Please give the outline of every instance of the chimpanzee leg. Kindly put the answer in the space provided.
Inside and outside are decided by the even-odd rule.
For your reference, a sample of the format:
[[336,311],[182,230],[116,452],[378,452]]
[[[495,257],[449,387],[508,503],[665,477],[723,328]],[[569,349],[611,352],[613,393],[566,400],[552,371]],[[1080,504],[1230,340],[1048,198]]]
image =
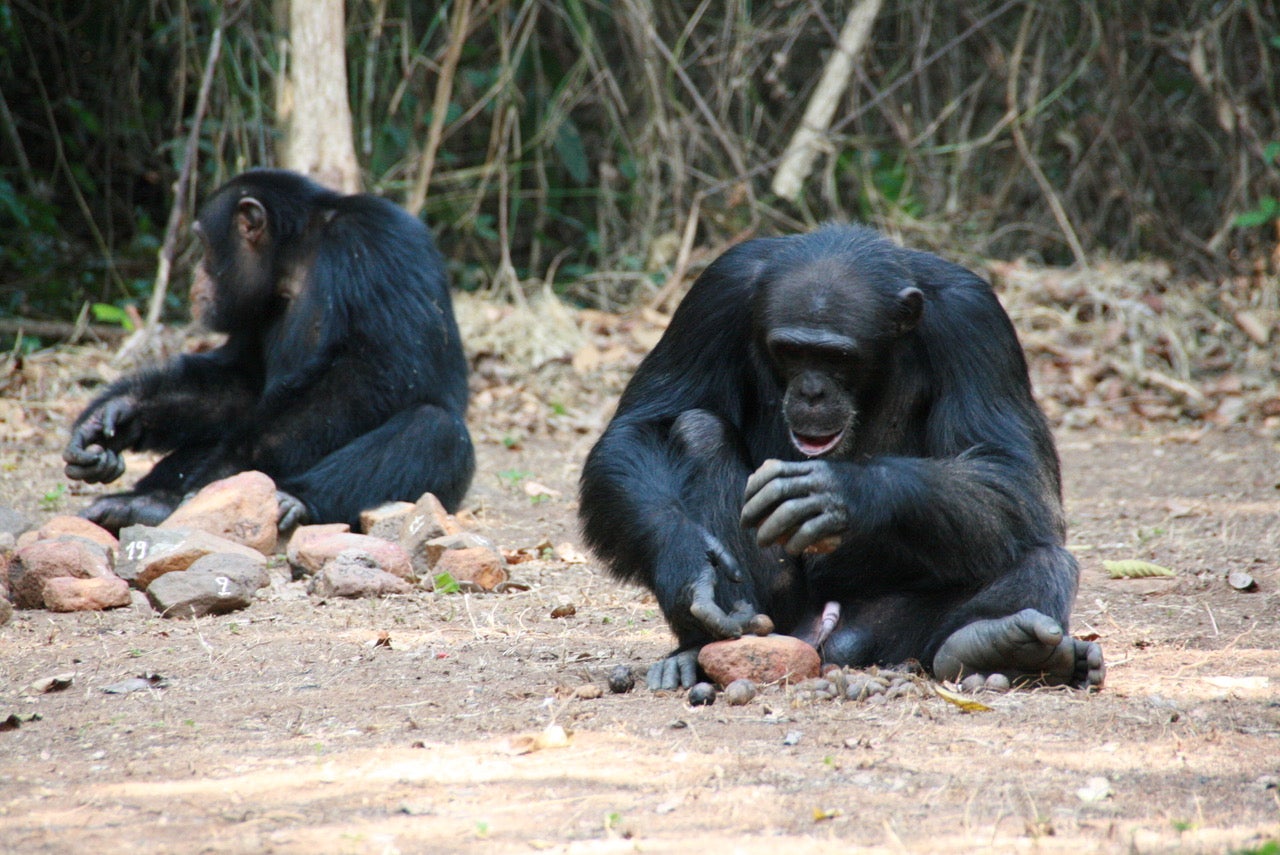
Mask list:
[[1097,643],[1074,639],[1067,633],[1070,608],[1076,592],[1078,569],[1074,558],[1062,547],[1048,546],[1032,551],[1015,572],[1005,575],[958,608],[931,641],[931,660],[925,660],[939,679],[958,680],[969,674],[1003,674],[1012,680],[1077,686],[1087,688],[1101,686],[1106,674],[1101,647]]
[[[1075,561],[1065,549],[1053,546],[1036,549],[1017,567],[971,597],[958,603],[917,594],[898,594],[841,604],[843,615],[821,650],[826,660],[848,665],[892,664],[917,658],[940,679],[957,680],[969,674],[1002,674],[1014,680],[1092,687],[1101,685],[1106,673],[1099,644],[1076,640],[1066,634],[1068,614],[1075,594],[1077,571]],[[818,618],[814,612],[802,624],[811,633]]]
[[277,487],[303,501],[313,522],[347,522],[358,526],[360,512],[392,500],[415,501],[424,493],[432,492],[449,511],[458,508],[474,473],[474,452],[463,420],[454,414],[434,406],[422,406],[399,414],[383,425],[324,457],[315,466],[298,476],[278,478]]

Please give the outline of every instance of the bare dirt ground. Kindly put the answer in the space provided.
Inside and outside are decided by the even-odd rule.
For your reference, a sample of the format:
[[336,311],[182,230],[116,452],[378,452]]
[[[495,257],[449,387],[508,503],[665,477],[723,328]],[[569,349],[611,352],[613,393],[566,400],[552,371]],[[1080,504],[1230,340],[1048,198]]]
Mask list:
[[[798,702],[789,688],[772,686],[747,706],[688,707],[682,693],[574,694],[622,663],[641,671],[670,648],[671,638],[650,596],[610,580],[593,561],[578,562],[575,491],[578,468],[618,392],[616,379],[574,397],[482,369],[471,419],[481,462],[467,505],[470,526],[508,549],[554,545],[559,557],[514,565],[512,574],[528,591],[485,595],[424,593],[385,600],[319,601],[294,584],[277,587],[244,612],[184,622],[127,610],[82,614],[19,611],[0,631],[0,720],[15,713],[21,725],[0,732],[0,851],[9,852],[837,852],[1278,852],[1280,835],[1280,455],[1272,435],[1185,425],[1132,434],[1087,428],[1059,433],[1074,547],[1084,570],[1072,631],[1097,636],[1109,657],[1108,683],[1098,694],[1046,689],[980,696],[992,711],[968,713],[938,697],[905,697],[882,703]],[[59,453],[68,420],[90,391],[65,391],[104,361],[57,356],[64,387],[32,381],[0,411],[0,502],[38,519],[85,505],[89,492],[63,494]],[[1103,559],[1147,559],[1177,570],[1173,578],[1110,580]],[[137,675],[160,675],[164,686],[120,696],[103,688]],[[62,672],[75,674],[67,690],[37,694],[33,682]],[[550,724],[565,728],[568,744],[529,750]],[[1238,592],[1224,578],[1237,569],[1253,575],[1257,590]],[[555,429],[519,430],[525,415]],[[568,603],[576,613],[553,619],[552,610]]]

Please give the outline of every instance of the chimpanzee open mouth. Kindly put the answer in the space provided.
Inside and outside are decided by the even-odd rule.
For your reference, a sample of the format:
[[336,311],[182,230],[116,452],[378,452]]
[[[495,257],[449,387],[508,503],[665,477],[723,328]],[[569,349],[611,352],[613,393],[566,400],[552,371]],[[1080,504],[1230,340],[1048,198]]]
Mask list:
[[845,435],[845,430],[833,434],[810,436],[798,434],[792,431],[790,437],[793,444],[801,453],[809,457],[818,457],[837,447]]

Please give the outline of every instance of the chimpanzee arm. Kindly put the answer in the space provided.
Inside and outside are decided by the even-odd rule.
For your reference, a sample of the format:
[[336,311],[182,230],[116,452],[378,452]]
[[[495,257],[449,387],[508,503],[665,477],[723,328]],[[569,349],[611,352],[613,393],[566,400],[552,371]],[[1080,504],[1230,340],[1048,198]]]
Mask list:
[[[750,298],[768,242],[760,241],[723,255],[702,277],[683,301],[666,334],[637,371],[620,402],[616,416],[590,454],[583,468],[580,511],[586,541],[618,578],[643,583],[653,591],[683,650],[717,638],[737,636],[756,606],[751,580],[742,578],[726,548],[739,534],[735,519],[742,495],[718,495],[745,480],[747,461],[739,462],[740,475],[719,471],[715,477],[698,477],[696,463],[674,437],[672,428],[682,414],[698,410],[736,433],[745,418],[757,416],[758,390],[748,346]],[[708,508],[720,502],[733,504],[727,525],[709,521]]]
[[128,376],[116,382],[87,407],[73,425],[70,440],[64,452],[68,477],[94,482],[115,480],[125,469],[118,453],[127,449],[169,451],[182,446],[210,446],[244,420],[251,411],[257,395],[256,368],[235,340],[211,352],[181,356],[165,367]]

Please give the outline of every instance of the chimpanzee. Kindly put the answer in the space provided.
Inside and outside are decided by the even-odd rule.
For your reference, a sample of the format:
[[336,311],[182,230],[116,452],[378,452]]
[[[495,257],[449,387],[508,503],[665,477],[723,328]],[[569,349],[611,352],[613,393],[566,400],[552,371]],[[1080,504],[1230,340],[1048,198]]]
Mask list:
[[807,235],[751,240],[728,250],[701,275],[623,393],[614,418],[588,457],[581,480],[581,517],[586,541],[617,577],[651,587],[679,643],[677,650],[650,670],[649,686],[664,689],[695,682],[697,649],[713,639],[737,637],[754,613],[770,614],[778,629],[812,642],[828,662],[862,667],[918,660],[941,680],[977,674],[1088,687],[1100,686],[1104,675],[1101,647],[1066,635],[1078,578],[1077,563],[1065,549],[1059,466],[1048,424],[1032,397],[1025,360],[1012,326],[988,285],[973,273],[931,254],[903,249],[867,227],[829,225]]
[[64,455],[68,478],[109,483],[125,471],[120,452],[126,449],[168,452],[132,491],[102,496],[81,514],[113,530],[129,524],[158,524],[193,490],[239,471],[260,470],[273,478],[280,490],[280,525],[285,529],[303,521],[357,523],[360,511],[390,500],[413,500],[430,490],[451,510],[463,499],[474,470],[474,453],[464,419],[467,402],[467,365],[453,314],[444,264],[425,225],[390,202],[370,195],[340,195],[288,170],[247,171],[219,188],[202,208],[195,229],[205,252],[192,287],[193,306],[209,328],[228,334],[225,343],[210,352],[183,355],[164,367],[135,374],[110,385],[76,420]]

